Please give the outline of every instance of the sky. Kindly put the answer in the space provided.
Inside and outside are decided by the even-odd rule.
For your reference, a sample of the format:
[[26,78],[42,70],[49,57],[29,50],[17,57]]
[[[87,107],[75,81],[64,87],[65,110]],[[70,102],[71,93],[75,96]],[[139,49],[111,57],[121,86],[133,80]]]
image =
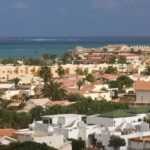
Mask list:
[[77,37],[84,36],[82,37],[91,36],[150,36],[150,0],[0,0],[0,37],[56,37]]

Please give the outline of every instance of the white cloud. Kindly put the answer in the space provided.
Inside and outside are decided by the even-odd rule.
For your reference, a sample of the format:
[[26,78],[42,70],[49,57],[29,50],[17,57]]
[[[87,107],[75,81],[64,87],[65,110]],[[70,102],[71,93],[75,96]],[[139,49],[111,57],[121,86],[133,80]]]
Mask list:
[[65,14],[68,13],[68,10],[66,9],[62,9],[59,11],[61,14]]
[[111,10],[118,8],[120,5],[120,1],[122,0],[92,0],[92,6],[94,9],[98,9],[102,8],[106,9]]
[[26,3],[19,2],[19,3],[14,4],[13,8],[16,9],[25,10],[30,9],[30,5]]
[[145,4],[149,1],[147,0],[91,0],[92,7],[95,9],[104,9],[113,10],[119,8],[125,4],[127,3],[131,5],[138,5]]

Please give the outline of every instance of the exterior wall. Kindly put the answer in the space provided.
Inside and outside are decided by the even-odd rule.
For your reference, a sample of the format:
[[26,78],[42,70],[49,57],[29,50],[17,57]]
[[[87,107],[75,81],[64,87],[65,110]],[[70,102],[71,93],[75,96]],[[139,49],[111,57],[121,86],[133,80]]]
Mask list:
[[86,94],[87,93],[83,94],[81,94],[85,97],[91,97],[93,100],[98,99],[99,99],[99,93],[90,93]]
[[16,142],[12,140],[5,137],[3,138],[1,138],[0,141],[0,145],[9,145],[11,143]]
[[5,96],[4,94],[3,98],[10,99],[15,95],[19,95],[21,93],[28,93],[26,94],[31,95],[31,91],[29,90],[7,90],[9,91],[5,91]]
[[103,88],[109,89],[109,88],[108,84],[103,84],[99,85],[95,85],[95,89],[94,87],[93,91],[99,91]]
[[[110,138],[111,135],[115,135],[120,136],[120,137],[125,139],[126,143],[126,145],[121,147],[120,146],[120,150],[127,150],[128,144],[128,140],[129,138],[140,137],[142,134],[142,136],[146,136],[150,135],[150,131],[145,131],[147,132],[136,132],[126,135],[121,135],[121,133],[120,132],[116,132],[102,133],[101,135],[101,139],[102,143],[106,148],[108,150],[114,150],[112,148],[108,146]],[[137,144],[136,150],[145,150],[143,149],[138,149],[138,145]],[[131,150],[130,148],[129,150]]]
[[125,121],[129,122],[129,123],[134,121],[138,121],[139,118],[143,118],[143,117],[147,115],[145,114],[139,114],[139,115],[131,117],[117,118],[112,118],[98,117],[93,117],[91,116],[87,117],[87,123],[89,124],[104,125],[107,127],[116,126],[120,125],[120,123]]
[[[72,149],[71,145],[72,144],[68,142],[68,143],[65,144],[65,141],[64,136],[62,135],[53,134],[52,136],[37,137],[34,137],[34,141],[38,143],[45,143],[49,146],[57,148],[57,149],[61,150],[62,148],[66,150],[71,150]],[[67,142],[67,139],[66,141]]]
[[48,145],[49,146],[51,146],[59,150],[72,150],[72,148],[71,143],[66,140],[63,135],[54,134],[47,136],[34,136],[31,134],[19,134],[17,135],[18,141],[22,142],[29,141],[33,141],[39,143],[44,143]]
[[134,141],[129,141],[129,144],[128,149],[131,150],[143,150],[147,149],[148,150],[150,147],[150,143],[148,143],[143,141],[139,142],[141,141],[138,142]]
[[145,91],[139,90],[137,91],[136,92],[136,102],[141,103],[150,103],[150,91]]
[[23,75],[32,75],[36,73],[39,69],[39,66],[23,66],[25,65],[20,66],[16,66],[2,65],[4,66],[0,66],[0,80],[2,81],[6,81],[12,79],[14,77],[19,77]]

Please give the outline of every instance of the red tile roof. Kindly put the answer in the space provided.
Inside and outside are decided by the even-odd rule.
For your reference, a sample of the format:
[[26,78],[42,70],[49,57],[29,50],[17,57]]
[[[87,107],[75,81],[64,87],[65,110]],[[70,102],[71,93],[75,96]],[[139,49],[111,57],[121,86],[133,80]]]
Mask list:
[[102,63],[110,61],[107,59],[81,59],[79,60],[74,61],[77,62],[102,62]]
[[149,91],[150,89],[150,82],[146,82],[138,81],[137,83],[136,81],[135,90],[140,90]]
[[9,137],[13,137],[13,134],[18,130],[12,129],[0,129],[0,137],[9,136]]
[[62,78],[64,79],[59,79],[61,80],[57,81],[63,83],[65,87],[72,87],[76,86],[78,81],[83,79],[81,78],[74,79],[70,79]]

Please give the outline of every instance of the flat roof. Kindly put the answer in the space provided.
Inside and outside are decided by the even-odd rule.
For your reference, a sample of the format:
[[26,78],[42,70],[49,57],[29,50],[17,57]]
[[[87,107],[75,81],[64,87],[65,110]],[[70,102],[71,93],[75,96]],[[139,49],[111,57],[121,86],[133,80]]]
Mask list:
[[87,115],[77,114],[58,114],[56,115],[46,115],[41,117],[44,118],[48,118],[61,117],[74,117],[81,116],[82,117]]

